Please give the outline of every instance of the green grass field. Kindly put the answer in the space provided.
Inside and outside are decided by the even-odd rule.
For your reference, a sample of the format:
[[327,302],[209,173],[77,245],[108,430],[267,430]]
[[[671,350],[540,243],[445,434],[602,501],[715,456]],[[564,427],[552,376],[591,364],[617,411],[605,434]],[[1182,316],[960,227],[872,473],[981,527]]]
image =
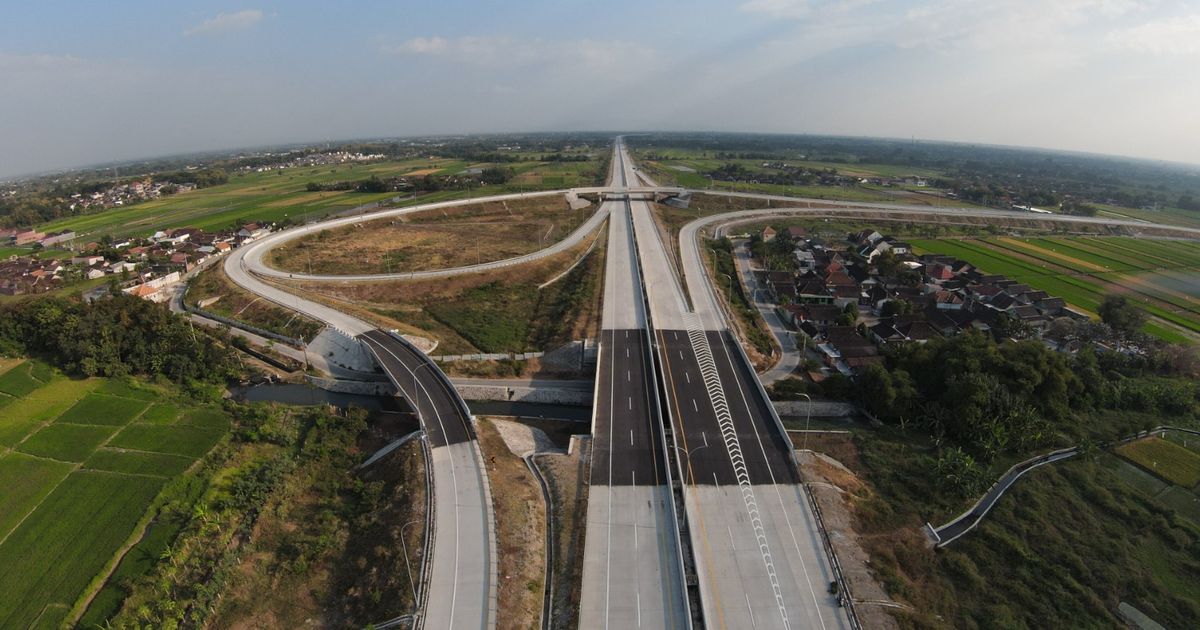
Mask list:
[[[979,239],[990,249],[1002,254],[1012,252],[1021,256],[1032,257],[1045,264],[1047,273],[1062,276],[1058,268],[1065,269],[1072,275],[1084,279],[1103,293],[1122,293],[1138,302],[1151,316],[1200,334],[1200,300],[1159,285],[1145,272],[1157,268],[1147,261],[1136,265],[1090,251],[1074,247],[1075,240],[1061,239]],[[1190,272],[1200,269],[1175,265],[1171,269],[1185,268]]]
[[42,424],[55,418],[99,384],[96,380],[78,381],[61,377],[0,409],[0,446],[13,446]]
[[[286,219],[313,220],[363,205],[396,197],[401,193],[363,193],[347,191],[308,192],[305,187],[309,182],[322,183],[365,179],[372,176],[384,178],[431,172],[441,175],[453,175],[472,165],[459,161],[423,158],[413,160],[298,168],[231,176],[228,183],[133,205],[57,220],[37,227],[42,231],[74,230],[89,241],[104,234],[142,236],[164,228],[188,226],[209,230],[227,229],[243,222],[277,222]],[[509,184],[468,191],[443,191],[402,200],[396,206],[435,202],[455,198],[525,190],[594,185],[597,161],[578,163],[546,163],[534,162],[509,164],[518,174]]]
[[0,392],[16,398],[22,397],[35,390],[42,383],[31,375],[32,364],[28,362],[23,362],[0,375]]
[[185,456],[135,451],[123,451],[103,448],[95,451],[84,463],[84,468],[88,469],[124,473],[149,475],[167,478],[180,474],[190,467],[194,459]]
[[[38,383],[36,388],[0,407],[0,445],[15,449],[0,448],[0,628],[60,628],[85,589],[126,542],[164,484],[184,473],[226,433],[229,422],[220,408],[154,404],[150,401],[178,395],[176,391],[130,379],[72,380],[57,374],[43,364],[25,361],[10,369]],[[121,439],[137,448],[164,452],[146,452],[100,447],[125,426],[129,426]],[[178,523],[150,529],[158,536],[174,536]],[[151,558],[135,558],[123,565],[135,568],[157,560],[157,553]],[[170,543],[155,539],[142,547],[160,549]],[[135,419],[171,423],[165,425],[131,424]],[[120,588],[104,595],[119,604]]]
[[0,539],[4,538],[31,510],[65,478],[72,468],[71,463],[55,462],[13,452],[0,457],[0,488],[4,489],[3,498],[0,502]]
[[71,606],[86,586],[129,538],[149,503],[162,487],[163,479],[96,472],[80,471],[71,474],[46,497],[38,508],[0,544],[0,628],[29,628],[46,608],[52,606]]
[[55,422],[85,425],[100,425],[123,426],[127,424],[145,410],[148,406],[146,402],[97,393],[92,393],[85,396],[77,403],[57,418]]
[[224,431],[191,427],[148,425],[135,423],[126,427],[109,442],[110,447],[186,456],[195,458],[204,455],[221,437]]
[[438,165],[440,160],[422,160],[300,168],[231,176],[229,183],[142,203],[59,220],[38,227],[42,231],[74,230],[91,238],[104,234],[123,235],[145,235],[166,227],[191,226],[212,230],[230,227],[241,221],[278,221],[286,217],[301,217],[308,214],[315,218],[360,205],[393,197],[396,193],[361,193],[346,191],[308,192],[305,187],[308,182],[327,183],[336,181],[365,179],[371,176],[392,177]]
[[148,408],[139,418],[139,423],[152,424],[161,424],[159,425],[173,424],[177,421],[181,413],[181,409],[174,405],[167,403],[155,403]]
[[43,428],[30,436],[16,448],[21,452],[54,460],[79,463],[85,461],[93,451],[113,435],[117,431],[116,427],[106,426],[55,423]]
[[178,421],[179,426],[225,431],[229,429],[229,421],[227,415],[221,410],[217,408],[198,408],[186,411]]
[[1175,510],[1200,527],[1200,499],[1195,492],[1176,486],[1172,486],[1167,488],[1155,498]]
[[1123,445],[1117,449],[1117,453],[1167,481],[1190,490],[1200,484],[1200,455],[1176,443],[1156,437],[1150,437]]

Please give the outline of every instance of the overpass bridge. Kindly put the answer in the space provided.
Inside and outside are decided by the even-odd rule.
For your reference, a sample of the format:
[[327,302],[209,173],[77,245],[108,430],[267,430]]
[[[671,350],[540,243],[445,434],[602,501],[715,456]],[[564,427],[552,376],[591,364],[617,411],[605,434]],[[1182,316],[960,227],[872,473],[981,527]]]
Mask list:
[[690,197],[691,193],[688,189],[680,187],[652,186],[606,186],[604,187],[586,187],[574,188],[569,191],[573,194],[584,199],[595,199],[599,201],[652,201],[660,203],[666,203],[671,201],[682,202],[685,206]]

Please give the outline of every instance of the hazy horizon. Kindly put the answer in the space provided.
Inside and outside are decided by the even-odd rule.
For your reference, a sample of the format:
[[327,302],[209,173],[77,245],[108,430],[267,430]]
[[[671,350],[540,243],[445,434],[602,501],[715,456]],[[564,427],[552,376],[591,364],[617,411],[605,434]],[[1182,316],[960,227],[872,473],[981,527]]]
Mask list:
[[30,5],[0,24],[0,76],[8,97],[0,100],[0,178],[163,156],[365,138],[609,130],[777,133],[904,139],[1042,149],[1200,165],[1200,119],[1200,83],[1185,80],[1200,57],[1200,8],[1186,2],[1161,0],[966,1],[934,0],[752,0],[735,3],[605,3],[530,1],[519,6],[472,2],[356,4],[351,10],[313,2],[155,3],[127,0],[95,6]]

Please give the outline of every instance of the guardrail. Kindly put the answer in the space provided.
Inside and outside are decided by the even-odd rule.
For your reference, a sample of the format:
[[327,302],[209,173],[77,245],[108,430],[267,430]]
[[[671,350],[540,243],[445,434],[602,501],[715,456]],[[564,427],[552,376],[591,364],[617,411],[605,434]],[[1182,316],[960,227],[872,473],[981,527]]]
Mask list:
[[[1021,476],[1037,467],[1073,457],[1079,453],[1079,446],[1049,452],[1017,463],[1012,466],[994,482],[970,508],[951,521],[935,529],[929,522],[924,526],[937,548],[943,547],[974,529],[1007,491]],[[1175,431],[1200,435],[1200,430],[1164,425],[1135,433],[1131,435],[1097,445],[1102,448],[1126,443],[1168,431]],[[975,519],[966,528],[947,539],[942,539],[942,532],[970,518]],[[993,496],[991,495],[1000,486],[1000,491]],[[975,513],[982,505],[984,510]]]
[[188,304],[186,299],[181,299],[180,304],[184,311],[234,327],[264,337],[301,349],[306,348],[304,340],[289,337],[270,331],[227,317]]
[[542,630],[548,630],[552,627],[554,587],[554,551],[556,543],[553,515],[553,503],[550,491],[547,483],[537,464],[536,453],[523,458],[527,466],[539,484],[545,505],[546,527],[546,550],[544,558],[545,565],[544,578],[546,584],[543,590],[543,599],[541,626]]

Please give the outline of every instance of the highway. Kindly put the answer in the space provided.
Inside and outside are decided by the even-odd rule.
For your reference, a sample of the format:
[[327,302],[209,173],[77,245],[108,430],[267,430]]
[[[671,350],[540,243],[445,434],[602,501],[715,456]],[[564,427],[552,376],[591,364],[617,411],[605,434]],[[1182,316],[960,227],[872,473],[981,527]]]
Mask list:
[[[535,260],[573,246],[610,216],[602,333],[593,422],[593,444],[580,625],[587,628],[686,627],[690,622],[669,483],[672,471],[680,477],[705,624],[712,628],[848,628],[848,619],[826,589],[833,577],[787,441],[756,376],[732,335],[703,264],[698,238],[704,226],[793,214],[841,213],[866,210],[877,213],[986,216],[1151,227],[1144,223],[990,210],[833,202],[736,193],[710,193],[786,202],[790,207],[713,215],[687,224],[680,233],[680,262],[670,258],[647,202],[610,200],[566,240],[525,256],[481,265],[416,273],[333,276],[290,274],[267,268],[262,259],[269,249],[303,234],[365,220],[461,204],[457,201],[380,212],[293,228],[234,250],[223,263],[233,282],[264,298],[323,322],[367,344],[394,384],[417,408],[432,449],[435,525],[423,619],[428,628],[489,628],[495,625],[495,544],[489,489],[468,412],[438,367],[402,340],[351,315],[299,297],[263,281],[261,277],[330,281],[400,279],[478,272]],[[654,182],[633,170],[618,139],[611,181],[617,191],[640,179],[653,188]],[[567,191],[481,197],[478,203]],[[668,467],[666,453],[675,455],[676,468]],[[669,443],[663,431],[666,421],[671,428]]]
[[[592,421],[592,451],[579,624],[584,629],[685,628],[689,626],[673,502],[664,450],[665,444],[656,393],[640,278],[634,253],[627,201],[608,202],[609,228],[601,332]],[[620,181],[619,153],[614,151],[614,181]]]
[[[834,579],[799,479],[791,447],[749,363],[730,334],[706,276],[686,276],[686,296],[647,203],[631,203],[638,255],[645,280],[652,322],[677,453],[705,623],[708,628],[849,628],[849,621],[826,586]],[[637,176],[630,168],[626,177]]]
[[397,336],[330,307],[304,299],[266,283],[252,273],[246,257],[273,246],[269,237],[234,250],[224,261],[224,272],[238,285],[284,307],[299,311],[360,340],[368,347],[392,382],[417,411],[430,446],[433,487],[432,499],[433,540],[431,557],[425,559],[427,583],[422,593],[424,604],[419,618],[422,628],[489,629],[496,625],[496,549],[490,489],[467,407],[434,362]]

